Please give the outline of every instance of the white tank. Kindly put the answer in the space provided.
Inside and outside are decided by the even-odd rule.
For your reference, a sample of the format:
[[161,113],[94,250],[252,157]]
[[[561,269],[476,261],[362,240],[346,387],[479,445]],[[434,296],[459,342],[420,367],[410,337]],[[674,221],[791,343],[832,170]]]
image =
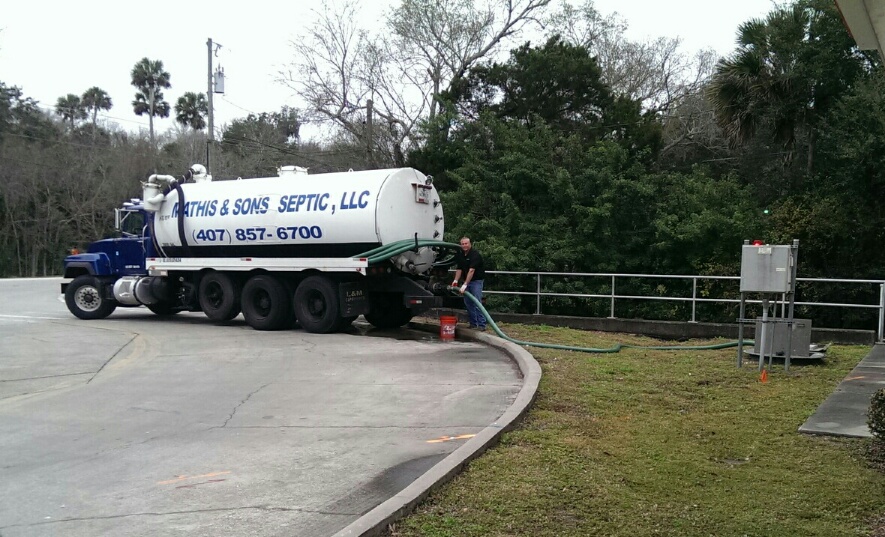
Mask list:
[[[401,168],[326,174],[283,173],[277,177],[182,184],[184,210],[180,207],[177,190],[170,190],[153,218],[157,242],[165,257],[351,257],[379,246],[405,239],[443,239],[443,210],[437,192],[425,175],[411,168]],[[183,213],[185,247],[179,237],[178,217]]]

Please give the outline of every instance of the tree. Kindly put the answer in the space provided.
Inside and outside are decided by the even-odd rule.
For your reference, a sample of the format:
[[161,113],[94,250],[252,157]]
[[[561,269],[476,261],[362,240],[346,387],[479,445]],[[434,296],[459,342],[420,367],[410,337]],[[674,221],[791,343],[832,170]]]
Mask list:
[[431,120],[436,116],[440,95],[465,77],[470,67],[488,56],[506,39],[516,35],[528,24],[536,21],[536,15],[544,10],[552,0],[524,0],[478,3],[471,0],[405,0],[388,16],[388,25],[396,37],[394,41],[398,48],[415,59],[420,66],[425,68],[432,86],[429,116]]
[[477,111],[486,109],[491,110],[501,117],[508,117],[530,124],[536,119],[541,120],[563,132],[585,131],[600,126],[604,111],[610,107],[613,101],[610,90],[600,79],[600,70],[596,62],[583,47],[566,44],[558,37],[551,37],[543,47],[534,48],[528,43],[512,51],[508,62],[477,67],[471,72],[468,85],[472,107]]
[[58,98],[55,109],[56,114],[62,117],[64,121],[69,122],[72,131],[75,125],[75,121],[86,119],[87,115],[84,107],[79,96],[72,94],[67,94],[66,96]]
[[493,52],[502,41],[516,34],[553,0],[522,0],[475,2],[468,0],[404,0],[387,18],[385,32],[375,38],[356,24],[360,19],[356,0],[346,0],[337,10],[325,2],[316,22],[302,39],[292,43],[296,58],[288,73],[282,73],[282,80],[310,105],[310,114],[320,119],[331,120],[355,139],[368,143],[366,126],[367,100],[373,100],[375,130],[373,143],[389,163],[401,165],[405,153],[415,145],[419,121],[436,117],[443,94],[462,79],[473,65]]
[[95,86],[83,92],[81,100],[83,106],[86,111],[91,114],[93,131],[94,132],[97,126],[97,115],[99,110],[109,111],[112,107],[112,100],[108,93],[99,87]]
[[559,36],[553,36],[542,47],[532,47],[528,43],[512,51],[508,62],[474,68],[464,85],[466,93],[458,98],[469,101],[462,109],[474,118],[487,109],[498,116],[528,124],[543,122],[562,136],[579,135],[586,143],[606,139],[623,143],[635,155],[649,148],[656,150],[660,137],[660,130],[651,113],[643,114],[638,101],[625,96],[615,97],[601,78],[601,71],[596,61],[586,48],[563,42]]
[[170,104],[162,99],[165,99],[161,90],[171,88],[170,74],[164,70],[162,60],[151,60],[145,57],[133,66],[131,73],[131,84],[139,90],[135,95],[135,99],[132,103],[135,114],[141,116],[148,113],[151,148],[156,148],[155,139],[153,117],[168,117],[170,112]]
[[223,133],[221,145],[225,158],[238,175],[247,176],[266,176],[273,175],[278,167],[283,164],[297,163],[301,155],[296,153],[300,125],[299,110],[283,107],[279,112],[255,114],[250,114],[245,118],[233,120]]
[[826,0],[799,0],[793,5],[774,9],[764,19],[752,19],[738,27],[738,50],[717,64],[709,89],[717,120],[734,146],[747,144],[759,135],[777,145],[783,156],[783,168],[789,167],[798,148],[797,141],[803,139],[807,154],[805,173],[812,174],[816,133],[819,121],[836,100],[864,71],[869,71],[871,61],[856,50],[852,39],[842,24],[840,15],[834,4]]
[[201,130],[206,127],[205,117],[208,113],[208,103],[205,94],[201,93],[187,92],[179,98],[175,106],[176,117],[176,121],[185,127],[190,127],[195,130]]
[[773,215],[782,228],[786,227],[801,240],[803,249],[811,248],[816,255],[812,258],[804,256],[803,264],[812,264],[819,275],[839,274],[845,277],[878,278],[885,261],[885,251],[880,246],[885,240],[885,213],[881,201],[885,196],[885,74],[880,70],[869,79],[858,84],[834,105],[822,122],[818,147],[817,172],[805,183],[810,194],[789,203],[797,208],[796,213],[805,215],[804,219],[793,222],[786,221],[787,211],[775,209]]
[[614,94],[640,101],[644,110],[656,113],[666,113],[683,99],[697,92],[701,85],[711,73],[715,60],[715,53],[711,50],[700,51],[693,57],[689,57],[679,50],[681,40],[662,37],[640,41],[631,41],[624,37],[629,24],[617,14],[603,16],[595,9],[593,0],[585,0],[579,7],[566,2],[546,20],[547,36],[558,35],[568,43],[585,47],[596,60],[602,72],[602,80],[609,85]]
[[30,97],[25,97],[21,88],[16,86],[8,86],[0,80],[0,142],[6,132],[34,139],[49,140],[56,138],[58,134],[56,125],[51,121],[49,117],[40,110],[38,101]]

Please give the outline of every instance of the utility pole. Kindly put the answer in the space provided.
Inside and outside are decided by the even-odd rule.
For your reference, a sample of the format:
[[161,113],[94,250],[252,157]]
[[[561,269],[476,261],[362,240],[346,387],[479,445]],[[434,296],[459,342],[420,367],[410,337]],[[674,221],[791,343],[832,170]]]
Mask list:
[[212,58],[213,54],[213,43],[210,37],[207,42],[208,54],[208,81],[207,90],[208,112],[208,132],[209,140],[207,144],[207,161],[206,163],[207,171],[210,170],[210,148],[213,144],[214,140],[213,96],[214,91],[213,82]]

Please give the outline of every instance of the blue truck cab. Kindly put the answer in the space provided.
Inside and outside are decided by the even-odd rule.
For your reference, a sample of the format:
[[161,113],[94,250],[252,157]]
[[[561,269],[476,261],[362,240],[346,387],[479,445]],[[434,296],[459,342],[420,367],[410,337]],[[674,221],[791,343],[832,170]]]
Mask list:
[[115,228],[119,234],[118,237],[103,239],[89,244],[86,253],[71,254],[65,258],[63,276],[73,280],[60,285],[69,309],[76,316],[83,319],[92,319],[103,318],[112,313],[119,303],[114,299],[113,285],[120,277],[146,275],[145,258],[153,255],[153,247],[147,222],[148,216],[139,200],[133,200],[115,210]]

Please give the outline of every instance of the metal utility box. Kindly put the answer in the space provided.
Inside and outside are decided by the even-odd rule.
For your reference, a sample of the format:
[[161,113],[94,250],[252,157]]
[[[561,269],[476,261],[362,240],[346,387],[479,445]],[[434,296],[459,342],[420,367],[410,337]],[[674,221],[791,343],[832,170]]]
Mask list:
[[[792,340],[790,336],[791,326],[788,319],[780,318],[769,318],[766,329],[765,356],[786,357],[787,349],[791,343],[790,359],[812,358],[810,353],[812,321],[808,319],[792,319],[793,325]],[[762,332],[762,321],[757,319],[755,325],[755,341],[753,355],[761,354],[760,344]]]
[[791,276],[792,272],[791,263],[791,245],[748,245],[744,244],[742,248],[742,254],[740,292],[778,293],[783,294],[791,291]]

